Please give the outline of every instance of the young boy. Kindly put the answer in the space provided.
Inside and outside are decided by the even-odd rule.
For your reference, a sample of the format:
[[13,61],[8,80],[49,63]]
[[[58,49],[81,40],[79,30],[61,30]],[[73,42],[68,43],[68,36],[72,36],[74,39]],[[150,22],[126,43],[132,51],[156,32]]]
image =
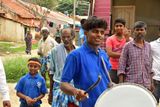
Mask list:
[[117,18],[114,22],[114,29],[115,33],[111,36],[107,38],[106,43],[106,47],[107,53],[110,58],[110,62],[112,66],[112,68],[110,72],[109,71],[112,81],[117,84],[119,83],[119,79],[117,75],[117,71],[119,64],[119,60],[124,44],[125,46],[126,40],[126,39],[124,35],[124,31],[126,22],[125,20],[121,18]]
[[19,98],[20,96],[20,103],[21,101],[20,107],[40,107],[41,102],[42,104],[41,100],[45,95],[47,93],[47,89],[46,87],[44,78],[38,74],[38,70],[40,69],[41,65],[41,64],[38,58],[30,58],[28,61],[28,65],[29,73],[28,73],[20,79],[15,88],[17,92],[18,93],[16,93]]

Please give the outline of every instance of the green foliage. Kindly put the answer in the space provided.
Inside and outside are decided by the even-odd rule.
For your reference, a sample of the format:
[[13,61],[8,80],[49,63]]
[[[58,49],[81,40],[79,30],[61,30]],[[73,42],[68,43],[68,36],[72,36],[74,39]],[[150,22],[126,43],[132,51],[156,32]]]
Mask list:
[[70,15],[73,11],[73,4],[69,2],[63,2],[63,1],[58,4],[60,4],[56,9],[56,10],[61,12],[64,13],[67,11]]
[[[27,73],[28,73],[27,62],[29,58],[30,57],[11,57],[9,58],[5,58],[3,61],[4,66],[6,74],[7,82],[11,83],[15,83],[16,82],[23,76]],[[46,83],[47,87],[49,87],[49,77],[46,73],[47,80]]]
[[10,82],[17,82],[20,78],[21,76],[25,75],[28,71],[27,66],[27,62],[28,58],[18,57],[12,57],[8,58],[5,58],[5,60],[3,62],[6,74],[7,81]]
[[55,7],[58,3],[58,0],[31,0],[31,2],[39,5],[43,7],[45,7],[49,9],[51,9]]
[[[26,47],[25,48],[25,44],[24,43],[20,43],[8,42],[0,42],[0,54],[1,52],[6,53],[13,53],[24,52]],[[38,43],[32,45],[32,49],[37,49],[38,45]]]
[[[61,12],[64,13],[73,14],[73,4],[74,0],[30,0],[31,3],[34,3],[39,5],[43,7],[45,7],[52,10],[56,10]],[[75,0],[76,2],[76,15],[87,15],[88,11],[88,5],[86,3],[88,2],[89,4],[89,0]],[[27,0],[22,0],[28,2],[30,1]]]
[[85,16],[89,15],[88,14],[88,5],[79,5],[77,9],[76,7],[76,15]]
[[[8,42],[0,42],[0,53],[3,53],[10,52],[10,54],[13,56],[7,56],[3,58],[3,62],[6,74],[7,82],[15,83],[16,82],[23,76],[27,73],[28,73],[27,62],[30,57],[31,56],[25,56],[21,55],[22,53],[20,52],[24,52],[25,48],[25,47],[24,43],[20,43]],[[38,43],[32,45],[32,49],[37,49],[38,45]],[[49,78],[47,74],[47,87],[49,87]],[[16,55],[12,55],[14,53],[16,53],[17,53],[17,54]],[[21,53],[19,54],[17,52]],[[33,56],[36,57],[38,56]],[[15,48],[12,48],[13,47]]]
[[[73,14],[73,1],[75,0],[60,0],[58,4],[58,8],[57,6],[56,10],[61,12],[64,13],[68,12],[68,14]],[[86,3],[90,1],[88,0],[76,0],[76,15],[87,15],[88,13],[88,5]]]

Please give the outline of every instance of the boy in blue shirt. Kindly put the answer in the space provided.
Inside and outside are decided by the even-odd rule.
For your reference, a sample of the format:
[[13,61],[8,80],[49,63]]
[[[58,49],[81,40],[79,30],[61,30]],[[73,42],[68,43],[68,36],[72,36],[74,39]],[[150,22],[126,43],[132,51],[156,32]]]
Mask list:
[[38,73],[39,68],[40,70],[41,64],[38,58],[30,58],[28,61],[28,65],[29,73],[28,73],[22,77],[21,78],[18,82],[15,88],[17,92],[18,93],[16,93],[19,98],[20,96],[20,103],[21,101],[20,107],[40,107],[41,102],[42,103],[41,99],[44,97],[47,92],[47,90],[44,78],[39,74]]

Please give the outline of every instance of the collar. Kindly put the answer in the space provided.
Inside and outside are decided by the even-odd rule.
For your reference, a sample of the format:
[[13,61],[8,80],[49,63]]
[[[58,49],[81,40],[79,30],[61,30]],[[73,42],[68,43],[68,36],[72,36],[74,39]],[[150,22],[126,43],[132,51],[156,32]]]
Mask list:
[[118,37],[115,33],[113,37],[116,39],[116,40],[120,42],[124,40],[126,38],[122,35],[121,39],[118,39]]
[[[86,41],[83,43],[83,47],[86,48],[87,52],[89,52],[97,54],[94,49],[90,47]],[[98,53],[101,52],[100,46],[98,49]]]
[[39,75],[38,73],[33,77],[32,74],[31,76],[29,72],[27,75],[28,78],[34,78],[37,79]]
[[[138,47],[136,44],[135,40],[132,40],[132,43],[133,45]],[[144,40],[144,48],[147,42]]]

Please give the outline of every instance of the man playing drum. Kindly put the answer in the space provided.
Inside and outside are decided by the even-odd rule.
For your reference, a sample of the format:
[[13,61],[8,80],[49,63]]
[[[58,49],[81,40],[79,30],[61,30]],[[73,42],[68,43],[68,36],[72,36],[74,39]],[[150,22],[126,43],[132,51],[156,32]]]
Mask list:
[[[110,82],[106,72],[108,72],[111,68],[108,57],[104,50],[100,49],[100,45],[103,40],[106,28],[107,28],[107,24],[105,20],[97,18],[98,17],[92,17],[88,19],[87,19],[83,27],[85,31],[85,34],[87,39],[81,47],[71,52],[68,56],[65,63],[61,80],[61,90],[67,94],[70,95],[76,96],[76,100],[80,101],[80,107],[94,107],[95,103],[97,99],[105,89],[107,89]],[[85,92],[91,85],[97,81],[98,77],[101,77],[101,81],[99,83],[93,90],[89,91],[86,91],[89,93],[85,93]],[[101,58],[103,57],[107,70],[104,69],[104,64]],[[74,82],[74,87],[69,84],[72,79]]]
[[150,44],[144,40],[145,34],[146,36],[146,32],[147,24],[142,21],[137,21],[134,26],[133,33],[134,40],[131,41],[126,44],[125,45],[122,51],[122,53],[119,62],[119,67],[118,71],[119,81],[120,83],[125,82],[134,83],[139,84],[145,87],[150,90],[152,90],[153,86],[152,81],[152,77],[153,73],[151,69],[152,67],[152,63],[151,48]]

